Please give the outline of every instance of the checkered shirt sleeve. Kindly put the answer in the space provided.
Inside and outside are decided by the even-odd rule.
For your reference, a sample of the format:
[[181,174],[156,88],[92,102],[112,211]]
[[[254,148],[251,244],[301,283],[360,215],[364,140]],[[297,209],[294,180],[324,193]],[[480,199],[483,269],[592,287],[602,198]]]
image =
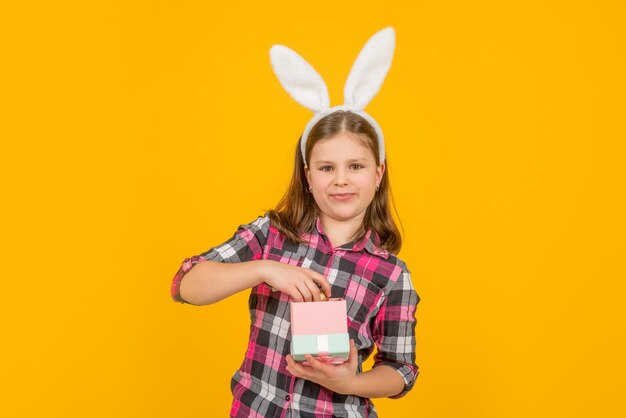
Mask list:
[[388,398],[396,399],[404,396],[411,390],[419,373],[419,368],[415,362],[415,355],[416,347],[415,332],[416,320],[415,315],[417,305],[420,299],[413,286],[408,268],[404,265],[401,275],[388,294],[383,302],[374,322],[373,335],[377,348],[377,352],[374,358],[374,368],[383,365],[388,366],[396,370],[403,378],[405,386],[401,392]]
[[242,224],[230,239],[223,243],[208,250],[201,254],[184,259],[171,284],[171,296],[175,302],[186,304],[192,304],[183,299],[180,295],[180,285],[184,275],[192,269],[197,264],[204,261],[212,261],[230,263],[234,263],[261,259],[263,247],[266,241],[268,234],[270,221],[267,215],[259,217],[254,221],[248,224]]

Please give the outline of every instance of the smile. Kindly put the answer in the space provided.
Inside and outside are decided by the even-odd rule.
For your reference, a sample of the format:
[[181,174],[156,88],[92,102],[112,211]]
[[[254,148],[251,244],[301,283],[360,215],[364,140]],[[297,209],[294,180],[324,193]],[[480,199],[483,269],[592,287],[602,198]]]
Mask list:
[[339,201],[345,201],[349,200],[355,196],[355,194],[353,193],[348,193],[344,194],[335,194],[331,195],[332,198]]

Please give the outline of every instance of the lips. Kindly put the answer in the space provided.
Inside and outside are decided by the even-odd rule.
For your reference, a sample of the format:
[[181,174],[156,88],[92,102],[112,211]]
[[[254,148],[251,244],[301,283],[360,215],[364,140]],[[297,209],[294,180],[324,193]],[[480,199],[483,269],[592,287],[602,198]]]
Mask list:
[[351,199],[354,195],[355,197],[355,193],[343,193],[341,194],[331,194],[331,197],[337,200],[343,201]]

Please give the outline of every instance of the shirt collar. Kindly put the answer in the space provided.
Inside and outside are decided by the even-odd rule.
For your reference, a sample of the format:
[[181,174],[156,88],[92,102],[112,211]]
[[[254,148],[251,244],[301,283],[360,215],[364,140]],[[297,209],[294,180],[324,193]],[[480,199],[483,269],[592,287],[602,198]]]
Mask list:
[[[370,228],[360,240],[349,242],[337,248],[356,252],[361,251],[364,249],[374,255],[379,256],[385,259],[388,259],[389,255],[388,251],[380,248],[380,244],[381,240],[378,234],[374,230]],[[316,219],[316,226],[317,232],[325,238],[330,248],[330,242],[322,227],[319,215]]]

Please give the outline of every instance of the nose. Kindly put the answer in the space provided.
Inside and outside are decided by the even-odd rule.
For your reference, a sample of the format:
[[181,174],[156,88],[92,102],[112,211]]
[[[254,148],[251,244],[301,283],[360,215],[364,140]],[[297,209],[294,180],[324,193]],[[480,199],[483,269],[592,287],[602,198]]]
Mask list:
[[347,184],[347,174],[345,169],[340,168],[336,170],[336,175],[334,181],[335,185],[339,186],[343,186]]

